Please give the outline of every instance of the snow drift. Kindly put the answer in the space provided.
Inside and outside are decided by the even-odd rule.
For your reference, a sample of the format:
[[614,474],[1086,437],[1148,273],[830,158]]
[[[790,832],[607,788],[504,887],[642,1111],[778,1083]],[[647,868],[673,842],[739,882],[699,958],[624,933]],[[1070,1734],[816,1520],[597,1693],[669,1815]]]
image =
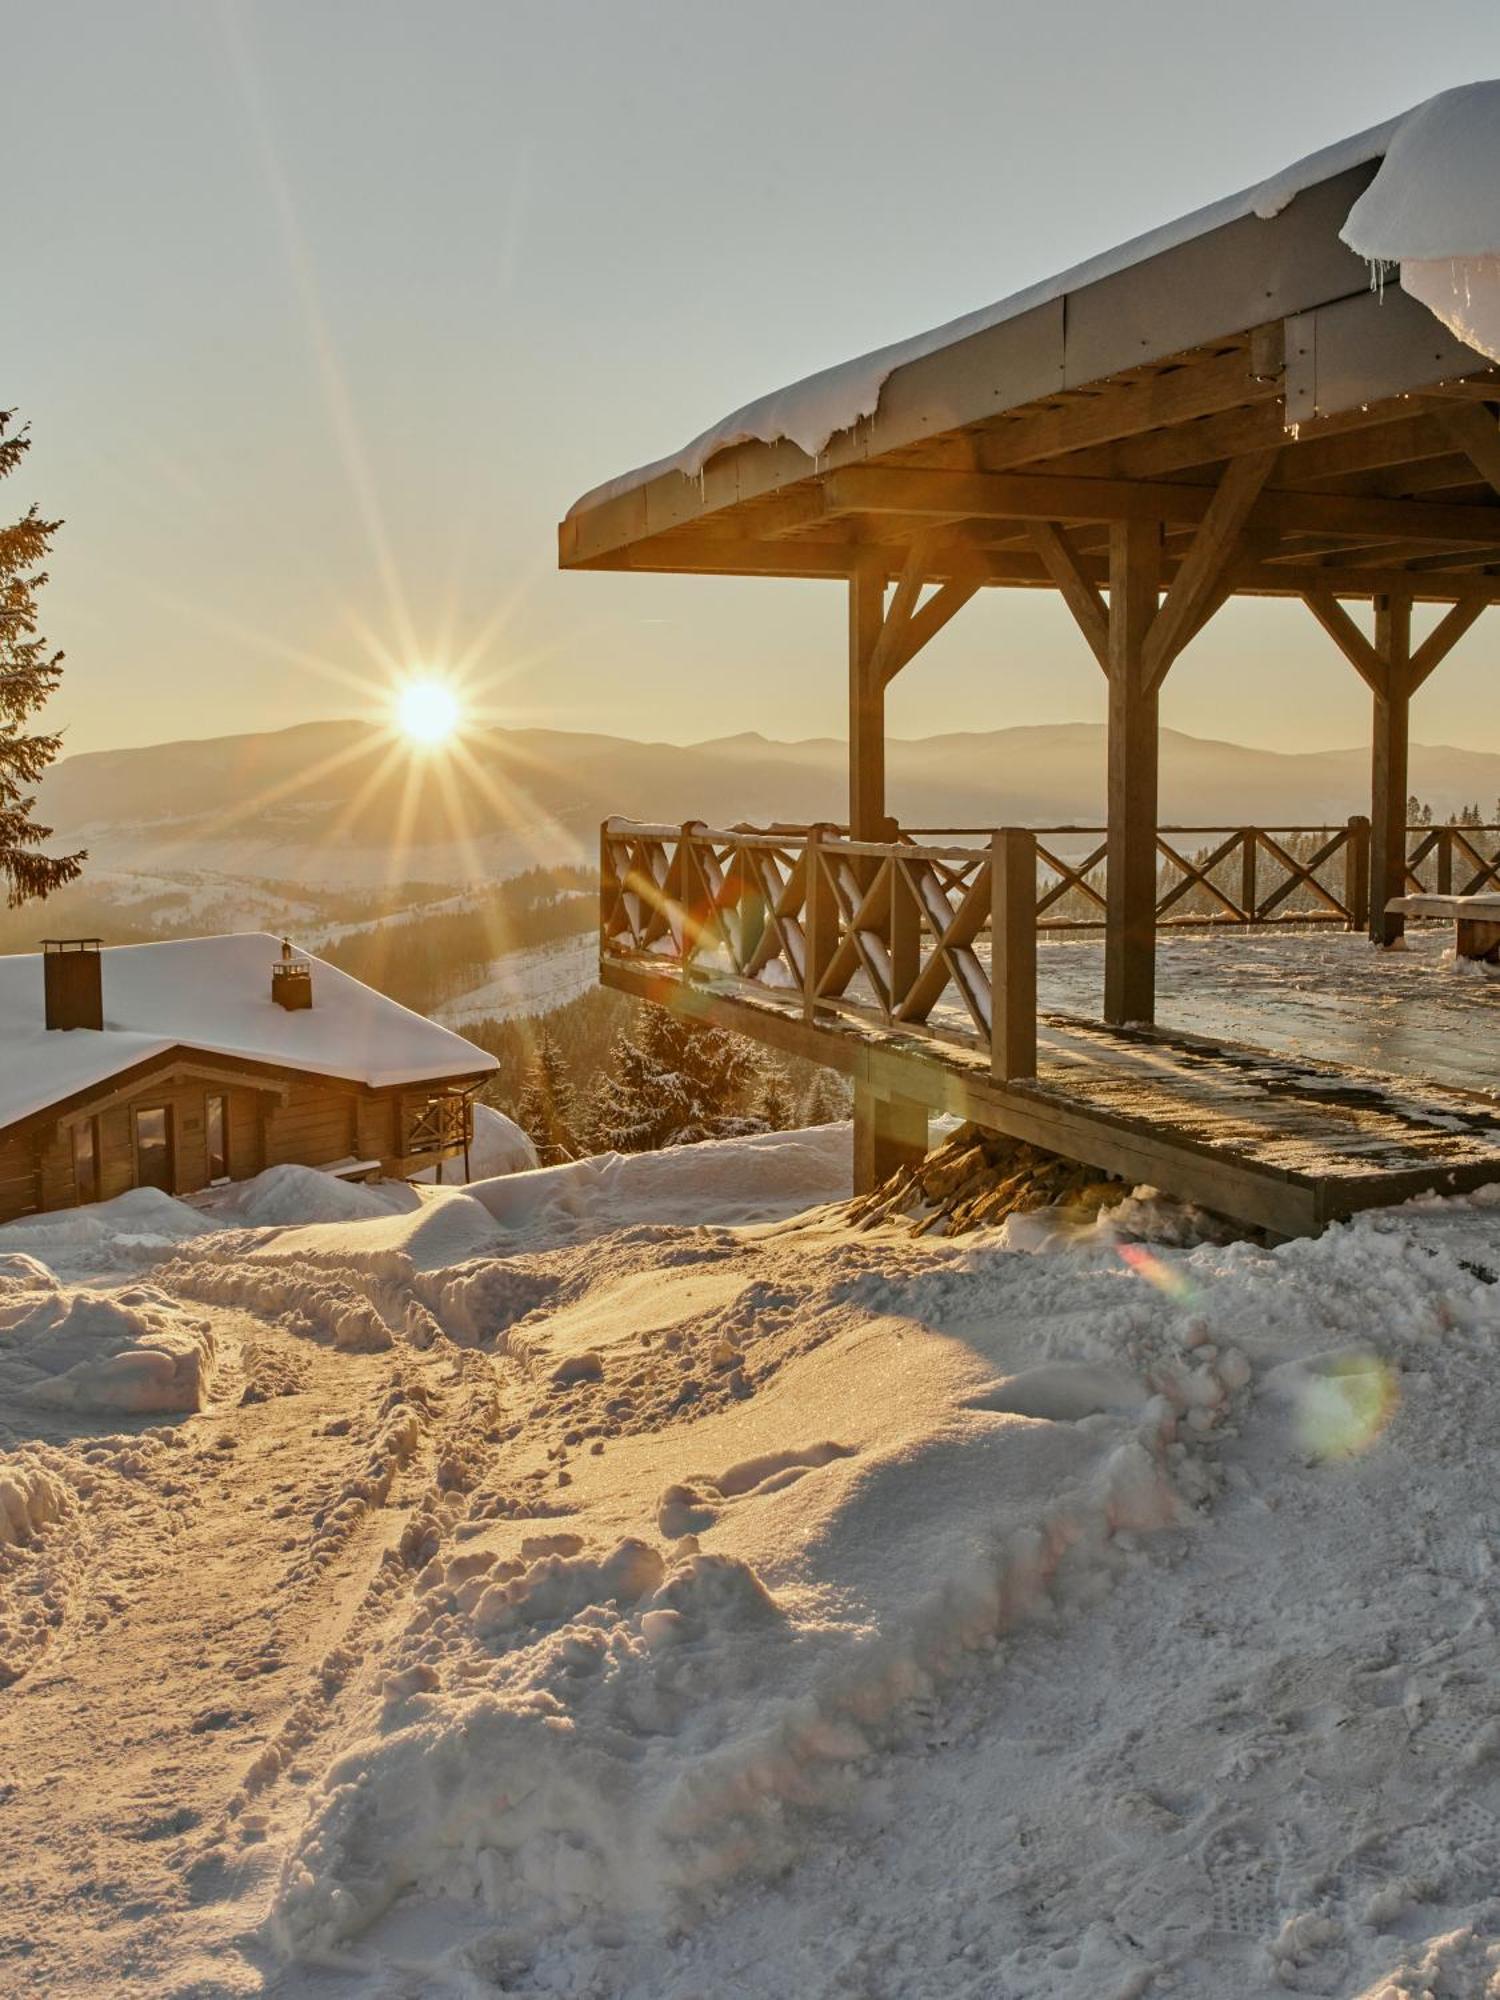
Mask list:
[[17,1274],[0,1281],[0,1394],[27,1406],[85,1411],[180,1412],[199,1410],[212,1392],[218,1357],[216,1336],[208,1319],[186,1313],[177,1302],[149,1285],[133,1286],[114,1294],[62,1286],[49,1274]]

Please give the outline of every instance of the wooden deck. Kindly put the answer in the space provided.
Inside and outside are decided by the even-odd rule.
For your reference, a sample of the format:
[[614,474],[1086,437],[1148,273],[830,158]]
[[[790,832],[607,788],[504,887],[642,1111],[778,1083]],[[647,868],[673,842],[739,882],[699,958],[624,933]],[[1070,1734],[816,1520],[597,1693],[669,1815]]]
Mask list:
[[840,1070],[870,1090],[968,1118],[1284,1237],[1316,1233],[1333,1220],[1427,1192],[1457,1193],[1500,1180],[1500,1096],[1388,1079],[1349,1067],[1163,1030],[1113,1027],[1054,1013],[1039,1017],[1035,1079],[996,1081],[985,1053],[841,1016],[807,1022],[796,994],[744,990],[744,983],[652,965],[640,955],[604,955],[600,981]]

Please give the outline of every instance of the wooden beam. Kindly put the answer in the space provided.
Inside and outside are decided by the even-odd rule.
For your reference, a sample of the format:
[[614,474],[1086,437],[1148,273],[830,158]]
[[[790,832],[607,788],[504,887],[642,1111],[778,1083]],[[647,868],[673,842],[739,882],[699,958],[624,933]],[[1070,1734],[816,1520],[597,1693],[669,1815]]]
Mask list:
[[994,831],[990,845],[991,1027],[990,1037],[991,1075],[1001,1082],[1035,1077],[1037,1065],[1037,858],[1035,834],[1028,829],[1007,828]]
[[1493,416],[1480,407],[1457,405],[1442,410],[1440,420],[1446,434],[1456,448],[1464,452],[1484,480],[1500,494],[1500,427]]
[[1330,590],[1303,591],[1304,603],[1378,699],[1386,692],[1386,663],[1377,649],[1364,635]]
[[1464,598],[1455,604],[1411,656],[1408,692],[1415,693],[1456,644],[1472,626],[1485,608],[1485,598]]
[[1411,599],[1406,596],[1386,595],[1376,600],[1375,651],[1384,666],[1384,687],[1375,690],[1373,719],[1370,878],[1370,936],[1383,946],[1395,943],[1404,933],[1404,918],[1386,911],[1387,900],[1404,893],[1406,877],[1406,834],[1408,787]]
[[886,513],[947,519],[1102,521],[1125,519],[1199,521],[1211,495],[1202,487],[1161,482],[1100,480],[1033,473],[971,473],[871,466],[847,468],[829,475],[823,483],[830,516]]
[[1122,522],[1112,528],[1110,554],[1107,860],[1104,1011],[1107,1022],[1153,1021],[1155,998],[1156,839],[1158,792],[1158,696],[1143,672],[1144,645],[1157,611],[1160,564],[1160,528],[1141,522]]
[[1229,462],[1169,591],[1142,642],[1141,669],[1147,688],[1158,689],[1183,645],[1201,628],[1205,614],[1238,549],[1242,535],[1280,454],[1272,447]]
[[914,540],[910,546],[891,601],[884,613],[881,629],[871,656],[870,672],[883,686],[894,676],[895,667],[888,668],[910,623],[930,574],[929,563],[942,531],[933,531]]
[[1244,511],[1243,494],[1259,500],[1258,518],[1275,533],[1301,532],[1488,545],[1500,532],[1500,507],[1327,492],[1305,492],[1266,488],[1279,448],[1267,447],[1232,459],[1215,487],[1159,481],[1076,478],[1042,473],[964,473],[939,470],[853,467],[829,474],[823,483],[830,520],[851,514],[940,520],[1098,522],[1133,519],[1188,525],[1215,522],[1215,537],[1222,537],[1222,521]]
[[1037,522],[1031,526],[1030,537],[1103,671],[1109,674],[1109,613],[1101,594],[1080,563],[1078,553],[1064,528],[1052,522]]
[[924,1101],[890,1092],[882,1092],[856,1078],[853,1096],[853,1190],[856,1195],[872,1192],[897,1171],[921,1162],[928,1150],[929,1112]]
[[849,579],[849,822],[852,839],[880,840],[886,837],[884,713],[883,685],[871,668],[883,625],[885,578],[883,566],[866,562]]

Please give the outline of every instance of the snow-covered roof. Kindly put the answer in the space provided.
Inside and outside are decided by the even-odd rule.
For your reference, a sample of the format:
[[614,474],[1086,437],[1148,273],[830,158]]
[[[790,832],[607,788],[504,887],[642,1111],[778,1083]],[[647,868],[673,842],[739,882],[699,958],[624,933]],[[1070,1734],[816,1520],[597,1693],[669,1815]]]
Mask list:
[[7,1126],[179,1047],[226,1059],[252,1061],[378,1087],[488,1072],[497,1066],[495,1057],[449,1030],[427,1020],[324,961],[312,957],[313,1006],[289,1012],[271,999],[272,964],[280,955],[280,940],[265,933],[244,933],[107,948],[101,953],[104,1029],[47,1030],[41,954],[0,956],[0,1127]]
[[[1273,219],[1301,193],[1354,168],[1381,160],[1382,170],[1351,209],[1340,236],[1358,255],[1402,266],[1402,283],[1468,343],[1500,359],[1500,273],[1494,253],[1500,249],[1500,81],[1484,81],[1444,92],[1410,111],[1322,149],[1254,186],[1177,219],[964,317],[833,367],[757,399],[716,422],[675,453],[621,475],[585,493],[569,510],[570,519],[672,471],[696,479],[714,456],[739,444],[788,440],[816,460],[836,434],[875,414],[883,387],[892,372],[1243,218]],[[1476,282],[1485,297],[1476,307]]]

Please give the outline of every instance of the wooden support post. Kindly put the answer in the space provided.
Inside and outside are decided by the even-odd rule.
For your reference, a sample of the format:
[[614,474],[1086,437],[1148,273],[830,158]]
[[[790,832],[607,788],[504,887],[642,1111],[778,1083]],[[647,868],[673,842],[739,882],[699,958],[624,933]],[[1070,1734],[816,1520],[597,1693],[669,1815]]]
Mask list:
[[884,683],[876,669],[876,651],[883,628],[885,583],[884,568],[863,564],[849,579],[849,821],[851,839],[877,842],[885,837]]
[[1354,815],[1348,821],[1345,873],[1345,899],[1349,912],[1349,929],[1356,932],[1364,930],[1369,922],[1370,822],[1365,815]]
[[1412,599],[1408,591],[1376,596],[1374,643],[1367,639],[1330,591],[1304,592],[1306,603],[1371,690],[1373,697],[1371,816],[1369,831],[1369,890],[1367,920],[1373,942],[1393,945],[1404,933],[1404,917],[1385,912],[1386,901],[1405,892],[1410,699],[1479,616],[1482,604],[1472,596],[1459,598],[1414,654],[1411,644]]
[[1158,693],[1147,685],[1143,662],[1146,638],[1157,611],[1162,536],[1157,524],[1128,521],[1112,524],[1110,537],[1109,670],[1107,857],[1104,1014],[1107,1023],[1153,1022],[1155,1009],[1156,836],[1158,788]]
[[821,985],[837,947],[838,912],[823,853],[825,828],[815,825],[809,832],[804,852],[805,890],[803,909],[804,973],[803,1008],[805,1020],[812,1021],[815,1017]]
[[1404,916],[1386,911],[1386,902],[1405,891],[1410,683],[1410,598],[1385,595],[1375,600],[1375,651],[1382,664],[1384,685],[1374,691],[1372,746],[1371,869],[1369,933],[1373,941],[1389,947],[1404,935]]
[[996,830],[991,839],[991,1075],[998,1081],[1035,1078],[1036,1071],[1036,930],[1037,870],[1035,834],[1028,829],[1008,828]]
[[878,1094],[870,1084],[856,1080],[854,1088],[853,1131],[853,1187],[856,1194],[868,1193],[902,1168],[917,1163],[927,1154],[929,1108],[919,1101],[894,1094]]
[[1258,882],[1257,878],[1258,842],[1255,829],[1243,827],[1240,831],[1241,847],[1241,904],[1247,923],[1254,923],[1258,905]]

